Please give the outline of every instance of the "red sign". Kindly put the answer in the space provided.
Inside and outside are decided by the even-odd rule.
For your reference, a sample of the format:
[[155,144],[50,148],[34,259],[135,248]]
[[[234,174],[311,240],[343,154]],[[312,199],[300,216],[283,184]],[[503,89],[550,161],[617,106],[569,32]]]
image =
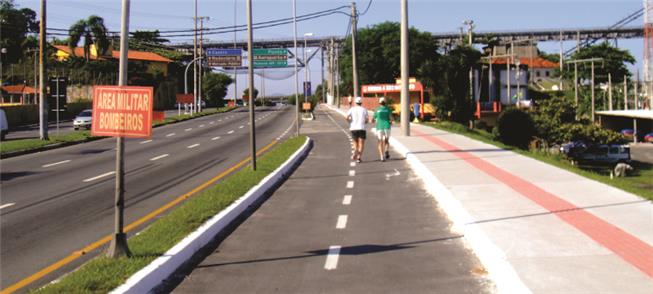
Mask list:
[[128,137],[139,138],[150,137],[152,128],[153,96],[153,87],[119,86],[94,86],[92,122],[92,128],[91,135],[98,136]]
[[176,97],[176,101],[177,103],[186,104],[193,104],[194,96],[193,94],[177,94]]

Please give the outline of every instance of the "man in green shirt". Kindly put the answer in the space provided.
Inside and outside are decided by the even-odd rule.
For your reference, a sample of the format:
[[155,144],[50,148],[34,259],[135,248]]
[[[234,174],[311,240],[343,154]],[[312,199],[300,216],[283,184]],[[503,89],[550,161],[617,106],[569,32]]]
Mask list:
[[373,119],[376,123],[376,133],[378,141],[378,150],[382,162],[389,158],[389,139],[391,131],[391,125],[393,122],[392,112],[390,108],[386,104],[385,98],[381,97],[379,100],[380,106],[375,110]]

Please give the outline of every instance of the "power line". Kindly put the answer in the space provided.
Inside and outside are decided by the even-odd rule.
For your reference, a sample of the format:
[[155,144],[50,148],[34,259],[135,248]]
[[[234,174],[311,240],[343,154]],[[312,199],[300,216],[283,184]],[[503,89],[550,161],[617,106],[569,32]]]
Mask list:
[[370,0],[368,3],[368,4],[365,10],[363,10],[365,11],[359,14],[356,15],[360,16],[365,15],[369,9],[372,3],[372,0]]

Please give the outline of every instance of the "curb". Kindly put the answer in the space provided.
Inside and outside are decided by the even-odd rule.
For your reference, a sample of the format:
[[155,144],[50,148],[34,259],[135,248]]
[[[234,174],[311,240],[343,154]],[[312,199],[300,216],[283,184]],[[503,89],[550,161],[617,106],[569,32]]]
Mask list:
[[150,293],[163,282],[207,244],[221,231],[268,192],[283,181],[288,174],[308,155],[313,143],[312,139],[307,137],[306,142],[287,160],[278,168],[263,179],[260,183],[253,187],[243,196],[213,217],[166,252],[144,268],[134,274],[123,284],[110,292],[114,294],[123,293]]
[[[468,244],[488,272],[489,279],[494,282],[498,293],[533,293],[521,280],[512,266],[506,259],[505,254],[486,236],[484,232],[474,225],[474,220],[468,212],[445,185],[441,183],[437,177],[413,154],[401,143],[393,137],[390,137],[390,145],[399,153],[405,157],[411,168],[415,173],[423,182],[427,192],[431,195],[446,214],[452,223],[452,231],[461,233]],[[343,111],[327,104],[326,106],[344,116],[346,115]]]

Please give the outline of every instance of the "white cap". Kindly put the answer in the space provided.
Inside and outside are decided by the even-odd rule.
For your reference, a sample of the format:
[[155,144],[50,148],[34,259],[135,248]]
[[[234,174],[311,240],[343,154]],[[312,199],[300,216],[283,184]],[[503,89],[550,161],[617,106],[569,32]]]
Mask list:
[[358,104],[362,104],[362,98],[360,97],[356,97],[355,99],[355,103]]
[[379,103],[384,103],[385,101],[385,97],[380,97],[379,99]]

